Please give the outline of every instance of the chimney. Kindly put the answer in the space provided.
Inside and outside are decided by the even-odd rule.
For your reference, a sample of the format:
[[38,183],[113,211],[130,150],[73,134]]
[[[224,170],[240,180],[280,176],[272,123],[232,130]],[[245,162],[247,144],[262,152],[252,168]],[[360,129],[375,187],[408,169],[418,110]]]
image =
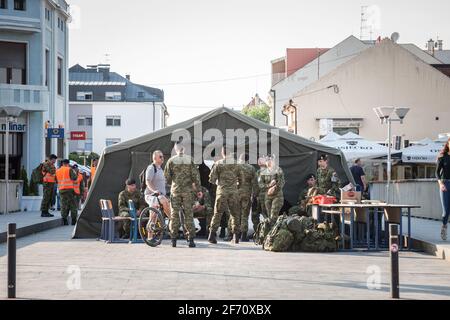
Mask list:
[[429,39],[431,40],[428,40],[427,45],[427,50],[430,55],[434,56],[435,45],[435,41],[433,39]]
[[126,78],[129,82],[130,81],[130,77],[131,79],[130,74],[126,74]]
[[443,49],[443,40],[439,40],[437,41],[438,43],[438,51],[442,51]]

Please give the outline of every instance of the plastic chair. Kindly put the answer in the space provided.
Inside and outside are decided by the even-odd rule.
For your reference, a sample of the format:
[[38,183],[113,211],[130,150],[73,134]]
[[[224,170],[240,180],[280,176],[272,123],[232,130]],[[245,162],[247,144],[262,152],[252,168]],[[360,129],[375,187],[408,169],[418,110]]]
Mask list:
[[100,238],[98,240],[104,241],[107,243],[111,242],[110,233],[111,217],[108,208],[107,200],[101,199],[100,202],[101,213],[102,223]]

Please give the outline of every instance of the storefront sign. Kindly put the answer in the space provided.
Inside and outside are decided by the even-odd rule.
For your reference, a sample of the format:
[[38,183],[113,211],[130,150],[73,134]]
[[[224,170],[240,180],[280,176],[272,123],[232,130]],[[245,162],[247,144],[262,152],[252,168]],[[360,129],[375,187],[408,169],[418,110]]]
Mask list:
[[70,135],[70,139],[73,140],[86,140],[86,132],[84,131],[72,131]]
[[[9,132],[18,132],[22,133],[26,132],[26,129],[27,125],[23,123],[14,123],[10,122],[9,125]],[[6,125],[5,123],[1,123],[0,126],[0,132],[6,132]]]
[[47,138],[51,138],[64,139],[64,129],[62,128],[49,128],[47,131]]

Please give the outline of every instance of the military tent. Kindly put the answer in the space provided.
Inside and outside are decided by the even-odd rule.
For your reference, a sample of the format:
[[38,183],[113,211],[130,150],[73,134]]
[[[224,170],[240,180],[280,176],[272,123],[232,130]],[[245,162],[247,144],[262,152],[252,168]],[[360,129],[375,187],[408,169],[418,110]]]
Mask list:
[[[257,132],[257,138],[247,137],[245,143],[247,148],[258,145],[258,153],[262,154],[273,151],[272,142],[278,143],[279,153],[279,163],[285,174],[286,182],[284,189],[285,198],[292,204],[297,203],[298,195],[304,186],[306,176],[311,173],[315,173],[318,156],[322,154],[328,154],[330,164],[337,172],[343,184],[353,181],[342,152],[336,149],[319,144],[290,133],[249,117],[241,113],[223,107],[211,111],[191,119],[140,137],[110,146],[104,149],[99,162],[96,174],[83,209],[75,227],[73,238],[98,238],[101,230],[101,214],[99,206],[99,199],[111,199],[117,212],[117,199],[119,192],[124,189],[124,182],[129,176],[139,181],[139,174],[149,165],[152,152],[159,149],[164,153],[167,160],[172,153],[174,143],[173,136],[177,136],[179,132],[189,132],[193,138],[191,145],[192,151],[205,149],[212,142],[203,135],[208,129],[219,130],[222,136],[226,136],[228,130],[248,130]],[[269,136],[267,150],[259,148],[260,134],[267,132]],[[200,134],[194,135],[194,123],[201,124]]]

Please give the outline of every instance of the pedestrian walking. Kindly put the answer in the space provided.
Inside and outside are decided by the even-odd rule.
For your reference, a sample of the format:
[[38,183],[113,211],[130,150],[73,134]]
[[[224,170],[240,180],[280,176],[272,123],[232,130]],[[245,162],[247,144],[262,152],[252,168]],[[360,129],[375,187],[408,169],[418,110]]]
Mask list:
[[438,180],[440,190],[441,200],[443,211],[443,224],[441,230],[441,239],[446,242],[447,238],[447,227],[450,214],[450,140],[449,138],[439,156],[437,162],[436,176]]

